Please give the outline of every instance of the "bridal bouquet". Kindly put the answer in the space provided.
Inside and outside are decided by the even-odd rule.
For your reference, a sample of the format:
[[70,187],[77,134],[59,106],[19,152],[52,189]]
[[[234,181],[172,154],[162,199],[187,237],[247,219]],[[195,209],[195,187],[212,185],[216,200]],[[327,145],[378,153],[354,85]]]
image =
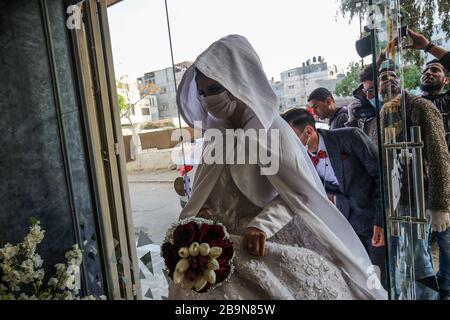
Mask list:
[[161,248],[161,255],[164,259],[170,277],[175,284],[179,285],[185,289],[191,289],[201,293],[206,292],[210,289],[218,286],[230,278],[233,268],[234,247],[224,226],[211,220],[196,217],[182,220],[170,228],[167,233],[165,241]]

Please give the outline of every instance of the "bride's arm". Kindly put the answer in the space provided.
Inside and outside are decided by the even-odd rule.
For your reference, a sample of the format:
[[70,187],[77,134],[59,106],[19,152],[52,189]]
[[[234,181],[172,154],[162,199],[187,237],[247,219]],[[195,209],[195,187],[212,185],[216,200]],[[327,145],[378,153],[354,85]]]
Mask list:
[[270,202],[270,203],[266,205],[262,211],[246,226],[258,229],[264,232],[268,239],[274,235],[286,225],[293,217],[291,210],[286,206],[284,202],[279,195]]

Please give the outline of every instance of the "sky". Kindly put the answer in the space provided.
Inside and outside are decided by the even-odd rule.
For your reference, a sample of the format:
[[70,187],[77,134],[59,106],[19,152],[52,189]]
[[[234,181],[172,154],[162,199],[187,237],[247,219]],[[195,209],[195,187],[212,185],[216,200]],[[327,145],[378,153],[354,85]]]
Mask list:
[[[290,69],[301,66],[303,62],[315,56],[322,56],[331,65],[336,65],[340,68],[346,68],[350,62],[359,60],[354,44],[359,36],[359,19],[351,22],[337,14],[338,0],[185,0],[168,0],[169,14],[175,63],[188,60],[193,61],[213,42],[228,34],[239,34],[245,36],[253,46],[260,57],[267,76],[279,80],[281,72]],[[164,0],[124,0],[108,9],[108,14],[116,75],[118,78],[126,74],[131,80],[141,76],[146,72],[162,69],[171,66],[170,49]]]

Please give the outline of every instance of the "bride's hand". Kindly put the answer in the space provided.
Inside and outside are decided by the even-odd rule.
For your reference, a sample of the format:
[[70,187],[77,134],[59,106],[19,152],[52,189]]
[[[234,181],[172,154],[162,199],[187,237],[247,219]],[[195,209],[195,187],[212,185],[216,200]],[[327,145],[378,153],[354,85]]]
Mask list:
[[211,216],[207,210],[205,209],[201,209],[197,215],[197,217],[203,218],[206,219],[210,219],[211,217]]
[[246,229],[246,230],[243,241],[243,244],[248,253],[255,256],[264,256],[265,254],[265,242],[267,237],[266,233],[258,229],[253,227],[250,227]]

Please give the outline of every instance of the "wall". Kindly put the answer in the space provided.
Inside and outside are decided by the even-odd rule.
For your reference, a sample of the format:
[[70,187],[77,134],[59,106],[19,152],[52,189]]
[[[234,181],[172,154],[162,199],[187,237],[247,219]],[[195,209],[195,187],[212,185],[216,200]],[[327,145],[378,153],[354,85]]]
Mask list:
[[148,171],[164,169],[168,169],[169,165],[173,164],[172,159],[172,149],[159,150],[155,149],[147,149],[149,150],[144,150],[138,155],[137,159],[133,161],[127,162],[127,171],[139,171],[144,170]]
[[[85,284],[89,293],[103,294],[102,281],[95,230],[96,226],[80,117],[76,96],[68,31],[65,26],[66,14],[61,0],[47,0],[49,18],[50,34],[46,34],[40,0],[1,0],[0,5],[0,71],[0,126],[3,130],[0,139],[0,243],[21,241],[27,231],[30,217],[37,217],[46,231],[46,237],[38,249],[45,260],[47,266],[64,260],[64,253],[78,240],[85,252]],[[47,39],[53,43],[53,54],[49,52],[50,47]]]

